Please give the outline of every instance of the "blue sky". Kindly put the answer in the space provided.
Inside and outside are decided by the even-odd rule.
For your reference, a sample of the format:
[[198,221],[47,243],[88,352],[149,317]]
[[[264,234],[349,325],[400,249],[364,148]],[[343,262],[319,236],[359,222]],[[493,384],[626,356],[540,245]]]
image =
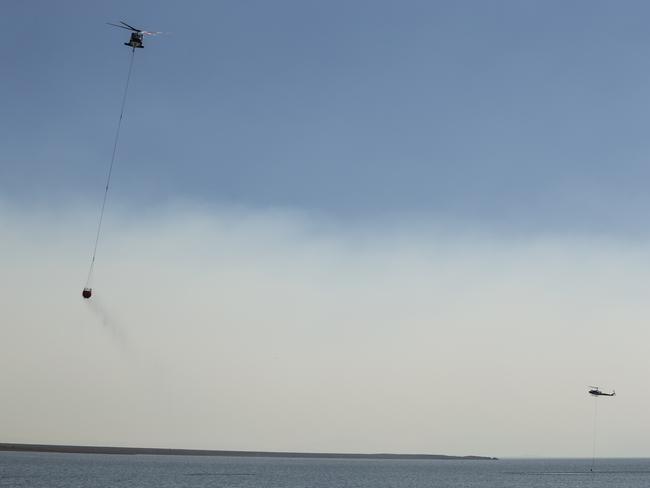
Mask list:
[[452,220],[465,225],[530,232],[586,232],[635,234],[644,230],[644,215],[650,201],[646,193],[650,88],[647,58],[649,7],[642,2],[546,2],[524,1],[475,2],[375,1],[337,2],[112,2],[108,4],[66,1],[14,3],[5,6],[1,48],[5,74],[0,82],[3,98],[0,192],[9,202],[56,204],[67,200],[95,206],[100,198],[128,62],[127,33],[104,24],[122,19],[144,28],[167,31],[171,34],[147,40],[146,49],[137,53],[111,199],[134,208],[151,208],[178,199],[202,203],[298,209],[342,221],[414,217],[426,220]]

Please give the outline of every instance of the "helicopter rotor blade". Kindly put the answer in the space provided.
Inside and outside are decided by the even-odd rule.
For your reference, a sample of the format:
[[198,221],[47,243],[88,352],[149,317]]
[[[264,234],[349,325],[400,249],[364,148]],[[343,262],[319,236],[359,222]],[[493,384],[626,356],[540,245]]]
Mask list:
[[111,23],[107,22],[107,24],[113,26],[125,29],[126,30],[130,30],[132,31],[135,30],[128,27],[125,27],[121,25]]
[[140,32],[141,32],[141,30],[134,27],[130,25],[123,21],[120,21],[121,24],[123,24],[129,28],[135,31]]

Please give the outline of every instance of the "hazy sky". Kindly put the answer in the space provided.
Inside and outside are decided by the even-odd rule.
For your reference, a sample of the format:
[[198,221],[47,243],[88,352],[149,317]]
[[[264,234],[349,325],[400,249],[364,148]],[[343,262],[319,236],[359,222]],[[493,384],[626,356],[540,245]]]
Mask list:
[[[599,400],[598,453],[604,456],[648,456],[650,393],[646,390],[650,264],[648,167],[650,114],[650,6],[646,2],[550,1],[377,1],[282,1],[7,2],[0,23],[0,280],[4,291],[0,298],[0,441],[225,449],[360,452],[417,452],[511,456],[591,456],[594,401],[586,396],[587,384],[617,389],[617,398]],[[81,299],[129,59],[128,32],[104,24],[120,20],[169,34],[145,40],[146,48],[137,52],[91,299]]]

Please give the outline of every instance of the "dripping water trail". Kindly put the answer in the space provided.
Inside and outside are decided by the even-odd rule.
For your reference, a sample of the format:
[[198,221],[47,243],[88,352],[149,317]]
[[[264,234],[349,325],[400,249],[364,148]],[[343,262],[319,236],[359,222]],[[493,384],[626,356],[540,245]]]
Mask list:
[[93,299],[85,301],[93,314],[99,320],[106,331],[110,334],[112,339],[119,347],[123,353],[128,353],[130,349],[126,329],[121,322],[108,308],[102,301],[95,296]]

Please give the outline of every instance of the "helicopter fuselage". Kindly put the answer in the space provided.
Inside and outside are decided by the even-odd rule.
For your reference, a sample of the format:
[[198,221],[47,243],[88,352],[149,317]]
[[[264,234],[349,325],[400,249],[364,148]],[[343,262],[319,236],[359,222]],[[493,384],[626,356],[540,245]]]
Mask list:
[[124,44],[133,48],[143,48],[143,34],[139,32],[132,32],[131,35],[129,42]]
[[597,389],[591,389],[593,390],[589,390],[589,394],[590,394],[593,396],[608,396],[610,397],[615,396],[615,392],[609,393],[605,393]]

